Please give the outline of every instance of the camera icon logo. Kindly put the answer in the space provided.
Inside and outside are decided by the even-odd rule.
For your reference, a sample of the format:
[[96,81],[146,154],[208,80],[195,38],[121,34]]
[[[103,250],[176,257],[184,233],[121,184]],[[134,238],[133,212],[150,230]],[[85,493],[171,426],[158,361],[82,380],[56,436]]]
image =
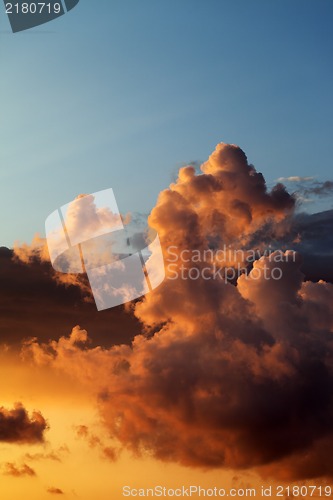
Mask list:
[[30,29],[49,22],[63,15],[76,7],[80,0],[48,0],[45,2],[41,2],[37,0],[17,0],[10,2],[4,0],[5,10],[10,22],[13,33]]
[[157,287],[164,281],[165,273],[163,254],[158,234],[148,229],[143,230],[137,220],[126,221],[125,226],[117,205],[112,188],[88,195],[81,195],[71,202],[54,211],[46,220],[45,226],[47,242],[52,266],[58,272],[76,274],[86,272],[88,277],[97,308],[100,311],[128,302],[145,295]]

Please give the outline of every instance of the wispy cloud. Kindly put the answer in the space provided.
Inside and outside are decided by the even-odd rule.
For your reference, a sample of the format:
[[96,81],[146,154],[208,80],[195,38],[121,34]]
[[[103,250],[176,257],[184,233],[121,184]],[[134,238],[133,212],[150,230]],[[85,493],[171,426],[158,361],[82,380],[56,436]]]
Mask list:
[[54,487],[49,487],[47,490],[48,493],[53,494],[59,495],[63,495],[64,493],[60,488]]
[[99,448],[102,454],[102,457],[112,462],[116,461],[119,458],[120,450],[114,447],[115,446],[110,446],[105,444],[105,438],[103,439],[92,432],[90,430],[87,425],[80,425],[75,428],[77,437],[85,439],[88,443],[91,448]]
[[333,181],[329,181],[321,182],[314,182],[312,186],[303,190],[306,195],[314,195],[319,197],[323,197],[331,195],[333,192]]
[[10,462],[5,463],[3,469],[3,474],[8,475],[15,477],[29,476],[32,477],[36,476],[36,472],[31,467],[26,464],[19,465],[19,466],[14,463]]
[[288,176],[290,177],[281,177],[277,179],[277,182],[291,182],[289,183],[298,182],[309,182],[314,180],[316,178],[312,177],[293,176]]

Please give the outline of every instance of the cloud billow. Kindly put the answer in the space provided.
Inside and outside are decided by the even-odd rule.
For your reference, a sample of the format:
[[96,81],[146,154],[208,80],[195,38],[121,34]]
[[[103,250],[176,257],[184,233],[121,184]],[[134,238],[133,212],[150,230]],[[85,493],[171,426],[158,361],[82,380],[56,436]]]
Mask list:
[[[109,348],[89,347],[87,332],[75,326],[71,335],[50,343],[26,342],[23,352],[37,363],[64,370],[78,378],[97,395],[101,415],[111,437],[136,454],[147,454],[163,461],[204,468],[256,468],[261,474],[283,479],[295,479],[332,475],[333,463],[329,450],[333,443],[333,285],[322,280],[318,282],[304,281],[300,255],[291,260],[288,250],[274,252],[255,261],[248,276],[243,275],[233,284],[218,280],[171,280],[167,278],[162,285],[133,306],[136,316],[143,326],[143,335],[136,336],[131,345],[120,345]],[[235,145],[219,144],[198,175],[192,166],[181,168],[177,181],[161,193],[149,219],[150,226],[157,231],[166,257],[172,245],[180,255],[183,250],[217,250],[226,244],[233,248],[249,248],[254,242],[260,246],[260,238],[285,239],[293,225],[295,200],[280,182],[268,192],[263,176],[249,163],[243,151]],[[262,269],[272,270],[277,267],[282,271],[281,280],[265,279]]]

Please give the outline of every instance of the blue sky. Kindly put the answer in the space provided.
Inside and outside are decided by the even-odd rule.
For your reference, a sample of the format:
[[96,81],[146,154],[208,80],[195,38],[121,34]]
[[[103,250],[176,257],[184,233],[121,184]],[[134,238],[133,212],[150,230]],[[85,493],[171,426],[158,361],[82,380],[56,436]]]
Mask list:
[[44,233],[44,220],[55,209],[73,199],[77,194],[93,192],[110,187],[114,189],[121,211],[150,211],[159,192],[173,180],[179,166],[192,161],[204,161],[219,141],[237,143],[247,154],[249,159],[270,183],[276,178],[290,175],[315,176],[322,180],[332,178],[331,146],[333,134],[333,70],[332,66],[333,38],[332,24],[333,4],[332,0],[167,0],[96,0],[81,0],[78,6],[66,15],[37,29],[12,35],[2,4],[0,12],[1,109],[0,172],[2,226],[0,245],[11,246],[15,240],[30,241],[35,232]]

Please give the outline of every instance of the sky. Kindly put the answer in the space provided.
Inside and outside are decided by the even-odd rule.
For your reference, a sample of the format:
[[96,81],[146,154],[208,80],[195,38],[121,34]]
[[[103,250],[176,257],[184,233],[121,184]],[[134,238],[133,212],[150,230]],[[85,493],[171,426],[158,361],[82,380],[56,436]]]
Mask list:
[[331,23],[333,7],[331,0],[227,1],[126,1],[100,0],[96,3],[81,0],[80,4],[67,15],[39,28],[13,35],[1,4],[0,58],[3,77],[1,81],[1,212],[11,214],[3,225],[1,245],[12,247],[16,240],[30,241],[36,232],[44,234],[44,222],[49,213],[81,193],[90,193],[110,187],[114,189],[121,212],[149,212],[155,204],[158,193],[173,180],[179,167],[187,163],[204,161],[218,142],[236,143],[246,151],[249,159],[271,184],[279,176],[315,176],[326,181],[331,167],[330,142],[332,135],[332,36]]
[[[0,493],[14,500],[22,498],[45,500],[53,495],[85,499],[123,499],[123,488],[189,487],[236,489],[272,487],[272,498],[278,498],[278,485],[288,498],[287,486],[315,487],[317,493],[332,485],[332,439],[333,332],[332,211],[314,215],[295,216],[295,199],[281,184],[268,193],[264,177],[248,164],[245,153],[237,146],[219,143],[197,174],[195,166],[182,167],[174,184],[161,191],[148,223],[158,234],[165,265],[151,256],[147,262],[149,276],[165,271],[163,282],[137,301],[125,301],[132,284],[117,291],[124,294],[124,304],[98,312],[86,276],[52,271],[45,238],[35,239],[33,243],[0,250]],[[72,204],[64,220],[73,235],[96,230],[96,219],[109,220],[89,195]],[[247,266],[251,253],[269,249],[244,272],[227,280],[223,270]],[[115,283],[109,273],[103,284],[110,288]],[[105,277],[98,254],[98,275]]]
[[[13,35],[2,2],[0,6],[0,212],[0,497],[11,500],[46,500],[51,497],[107,500],[124,498],[121,488],[184,487],[195,485],[205,488],[273,488],[271,498],[277,498],[277,485],[282,485],[284,498],[291,498],[287,485],[321,488],[331,487],[333,475],[333,311],[332,96],[333,3],[329,0],[191,0],[96,1],[81,0],[71,12],[41,27]],[[148,276],[150,292],[129,302],[134,283],[115,288],[113,270],[126,268],[118,262],[100,266],[112,243],[94,254],[96,237],[59,256],[64,272],[82,260],[92,264],[87,274],[60,273],[45,239],[44,222],[51,213],[68,203],[54,229],[55,249],[83,235],[107,235],[119,217],[97,197],[84,195],[112,188],[122,215],[124,226],[138,229],[146,213],[158,252],[146,255],[144,282]],[[122,299],[118,306],[97,311],[97,293]],[[141,232],[131,235],[130,259],[144,241]],[[90,275],[101,279],[94,288]]]

